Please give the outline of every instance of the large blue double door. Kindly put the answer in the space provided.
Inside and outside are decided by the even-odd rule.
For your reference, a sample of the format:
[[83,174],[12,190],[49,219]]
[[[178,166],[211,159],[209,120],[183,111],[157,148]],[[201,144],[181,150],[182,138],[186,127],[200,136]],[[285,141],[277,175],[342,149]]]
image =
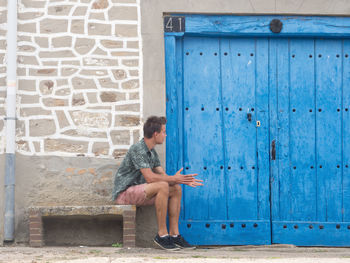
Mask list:
[[168,148],[167,162],[168,170],[173,172],[183,166],[185,173],[199,173],[198,178],[204,180],[204,187],[184,187],[180,226],[182,234],[193,244],[206,245],[257,244],[285,243],[299,245],[350,245],[350,176],[348,167],[350,159],[349,143],[350,69],[350,41],[336,39],[248,38],[184,37],[174,42],[176,53],[176,89],[167,92],[169,125],[177,128],[169,130],[167,143],[175,147]]

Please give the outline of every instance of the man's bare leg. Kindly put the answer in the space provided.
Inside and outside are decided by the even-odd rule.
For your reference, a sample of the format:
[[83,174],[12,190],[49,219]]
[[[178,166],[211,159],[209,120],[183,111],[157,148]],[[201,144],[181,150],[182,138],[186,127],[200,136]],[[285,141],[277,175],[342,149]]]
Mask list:
[[167,235],[168,233],[166,223],[166,219],[168,206],[169,196],[169,184],[166,182],[157,182],[153,183],[147,184],[145,190],[147,198],[151,198],[155,195],[155,205],[157,218],[158,228],[158,232],[159,236]]
[[179,235],[179,231],[178,224],[180,212],[181,205],[182,189],[180,185],[169,186],[169,234],[172,235]]

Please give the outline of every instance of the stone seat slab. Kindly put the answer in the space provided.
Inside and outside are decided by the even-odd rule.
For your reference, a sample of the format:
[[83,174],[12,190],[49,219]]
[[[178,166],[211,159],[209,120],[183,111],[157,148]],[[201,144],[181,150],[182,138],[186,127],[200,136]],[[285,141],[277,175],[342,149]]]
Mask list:
[[30,246],[36,247],[40,247],[44,245],[43,232],[43,226],[42,219],[43,217],[58,216],[88,216],[111,215],[121,215],[123,218],[123,247],[135,247],[136,223],[136,205],[101,205],[99,206],[33,206],[29,208],[29,232],[30,236],[29,240]]

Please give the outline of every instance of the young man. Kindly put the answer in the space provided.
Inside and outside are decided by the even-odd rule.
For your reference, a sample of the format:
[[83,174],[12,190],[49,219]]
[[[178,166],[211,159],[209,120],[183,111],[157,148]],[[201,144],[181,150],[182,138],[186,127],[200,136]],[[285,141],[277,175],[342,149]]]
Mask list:
[[[149,205],[155,204],[158,227],[158,233],[153,241],[162,248],[168,250],[177,250],[180,248],[194,248],[179,234],[178,223],[180,211],[182,191],[180,184],[188,185],[194,187],[202,185],[202,180],[194,179],[197,174],[181,175],[182,168],[173,176],[167,175],[161,166],[158,155],[154,148],[158,144],[162,144],[166,137],[166,117],[149,117],[144,125],[144,138],[139,142],[131,146],[124,159],[115,176],[113,195],[116,204]],[[169,233],[167,229],[166,218],[168,212],[169,214]]]

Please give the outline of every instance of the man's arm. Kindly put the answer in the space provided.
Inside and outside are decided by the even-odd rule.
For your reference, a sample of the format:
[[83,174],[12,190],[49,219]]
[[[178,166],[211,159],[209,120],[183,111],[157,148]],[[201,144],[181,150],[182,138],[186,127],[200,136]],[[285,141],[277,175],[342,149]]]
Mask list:
[[163,169],[162,170],[163,174],[159,174],[152,171],[152,169],[148,168],[141,168],[140,170],[145,179],[147,183],[152,183],[156,182],[163,181],[167,182],[172,185],[175,184],[185,184],[194,187],[201,185],[202,180],[198,180],[194,177],[198,175],[196,174],[191,174],[185,175],[181,174],[182,168],[173,176],[170,176],[165,173]]
[[[160,174],[164,176],[168,176],[165,172],[163,168],[160,166],[153,168],[153,170],[155,173]],[[174,185],[177,183],[173,182],[169,182],[169,185]]]

